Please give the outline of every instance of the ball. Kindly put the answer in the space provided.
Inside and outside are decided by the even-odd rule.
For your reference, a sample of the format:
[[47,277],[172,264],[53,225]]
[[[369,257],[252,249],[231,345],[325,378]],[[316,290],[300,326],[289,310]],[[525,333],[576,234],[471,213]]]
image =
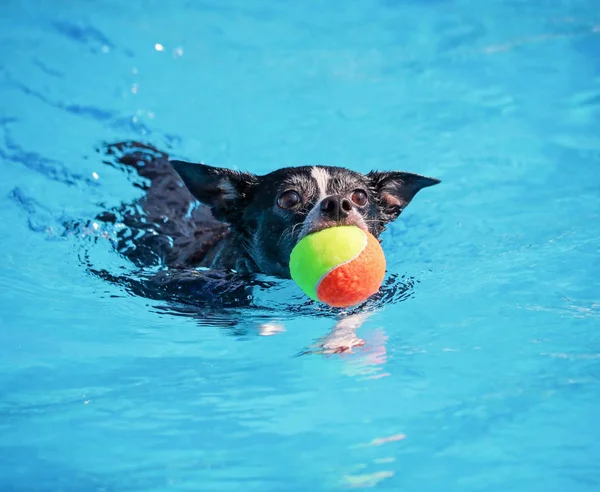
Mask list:
[[378,291],[384,278],[386,266],[384,253],[377,239],[369,233],[355,226],[338,226],[324,229],[306,236],[292,249],[290,260],[290,271],[292,279],[313,300],[322,302],[334,307],[350,307],[363,302]]

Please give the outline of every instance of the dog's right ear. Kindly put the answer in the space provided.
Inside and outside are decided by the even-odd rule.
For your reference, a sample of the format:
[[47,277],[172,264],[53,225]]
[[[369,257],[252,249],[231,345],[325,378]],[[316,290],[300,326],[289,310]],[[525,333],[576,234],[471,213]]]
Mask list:
[[242,216],[245,206],[249,203],[252,192],[258,181],[257,175],[235,171],[227,169],[214,167],[199,163],[197,164],[175,160],[170,162],[192,195],[200,202],[210,207],[214,217],[218,220],[224,221],[234,225]]

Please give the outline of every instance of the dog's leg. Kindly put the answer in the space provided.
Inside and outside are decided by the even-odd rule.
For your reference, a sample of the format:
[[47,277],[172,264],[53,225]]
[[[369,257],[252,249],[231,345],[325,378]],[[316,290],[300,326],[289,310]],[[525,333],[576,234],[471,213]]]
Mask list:
[[334,327],[328,335],[320,340],[308,350],[303,353],[319,353],[323,354],[344,353],[351,353],[353,348],[363,346],[365,341],[356,335],[356,331],[362,326],[372,313],[370,312],[363,312],[344,316],[338,320]]

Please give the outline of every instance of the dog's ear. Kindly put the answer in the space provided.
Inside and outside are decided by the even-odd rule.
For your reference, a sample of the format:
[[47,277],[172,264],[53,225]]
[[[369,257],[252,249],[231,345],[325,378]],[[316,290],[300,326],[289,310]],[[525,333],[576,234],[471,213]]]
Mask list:
[[211,208],[214,217],[218,220],[224,221],[234,225],[241,219],[245,206],[249,201],[258,179],[256,175],[200,164],[173,160],[169,162],[181,178],[186,187],[197,200]]
[[388,222],[396,219],[419,191],[424,188],[440,183],[440,180],[410,173],[393,171],[387,172],[372,171],[367,176],[371,181],[373,190],[377,194],[380,206]]

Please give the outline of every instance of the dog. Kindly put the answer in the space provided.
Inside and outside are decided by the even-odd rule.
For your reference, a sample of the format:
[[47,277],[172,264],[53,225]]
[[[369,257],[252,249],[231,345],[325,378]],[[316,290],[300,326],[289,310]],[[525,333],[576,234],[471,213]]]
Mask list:
[[[438,184],[440,180],[407,172],[395,171],[372,171],[364,175],[342,167],[322,166],[285,167],[262,176],[203,164],[170,159],[166,153],[139,142],[123,142],[106,146],[107,164],[120,166],[130,172],[135,185],[145,191],[138,203],[125,205],[99,215],[96,220],[123,226],[117,241],[117,249],[141,269],[158,266],[161,271],[150,274],[144,283],[119,280],[105,272],[95,271],[106,279],[126,284],[133,292],[152,298],[222,306],[245,300],[249,290],[265,283],[254,278],[257,273],[277,279],[290,279],[289,259],[292,249],[305,236],[329,227],[352,224],[379,237],[389,224],[398,218],[421,189]],[[340,320],[329,337],[333,350],[324,343],[325,351],[345,351],[362,342],[352,335],[365,318],[365,313],[358,312]],[[343,338],[344,344],[334,347]]]

